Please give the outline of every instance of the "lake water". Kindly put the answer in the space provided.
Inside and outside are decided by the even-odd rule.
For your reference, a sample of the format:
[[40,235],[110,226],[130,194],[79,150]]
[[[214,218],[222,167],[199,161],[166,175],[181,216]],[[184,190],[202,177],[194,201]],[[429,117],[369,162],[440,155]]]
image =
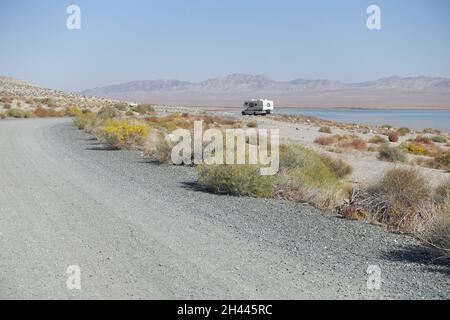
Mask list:
[[450,133],[450,110],[386,110],[364,109],[308,109],[286,108],[275,108],[275,114],[300,115],[305,115],[323,119],[348,123],[375,125],[381,125],[388,124],[397,127],[406,127],[418,130],[426,128],[433,128]]

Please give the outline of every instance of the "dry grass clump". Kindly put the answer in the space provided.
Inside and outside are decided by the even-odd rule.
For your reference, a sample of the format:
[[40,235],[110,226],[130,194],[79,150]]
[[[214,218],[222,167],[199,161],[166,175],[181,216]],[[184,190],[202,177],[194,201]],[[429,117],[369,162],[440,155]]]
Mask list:
[[396,162],[405,162],[406,158],[404,153],[401,148],[397,147],[390,147],[387,145],[382,145],[378,150],[378,159],[383,161]]
[[416,219],[426,213],[429,208],[429,203],[432,198],[429,186],[425,178],[412,169],[406,169],[394,168],[387,171],[381,179],[369,187],[364,189],[355,190],[349,205],[346,207],[353,207],[348,210],[355,212],[360,212],[360,216],[370,220],[385,224],[396,230],[406,230],[411,231],[415,227]]
[[87,112],[75,117],[73,120],[74,121],[74,125],[80,130],[84,130],[89,133],[90,133],[94,130],[97,125],[99,121],[96,116],[96,114],[91,112]]
[[408,128],[404,127],[400,128],[397,131],[397,132],[400,136],[404,136],[410,133],[412,131]]
[[336,176],[336,177],[340,179],[344,178],[348,176],[353,172],[353,168],[348,164],[344,161],[340,159],[335,159],[324,155],[320,155],[321,160],[325,163]]
[[319,132],[324,133],[332,134],[332,131],[330,127],[326,126],[322,126],[321,128],[320,126]]
[[101,120],[113,119],[114,118],[119,116],[120,115],[119,111],[115,108],[111,106],[106,106],[102,108],[101,108],[99,112],[97,113],[97,117]]
[[367,149],[367,144],[363,139],[356,137],[350,137],[348,138],[344,136],[344,138],[339,140],[338,145],[339,147],[344,148],[351,148],[357,150],[363,150]]
[[432,141],[436,143],[447,143],[447,138],[444,136],[436,135],[431,138]]
[[377,144],[383,144],[388,142],[385,138],[379,135],[375,135],[371,138],[370,138],[368,142],[370,143]]
[[257,122],[256,121],[252,121],[247,123],[247,127],[252,128],[257,128],[258,126]]
[[324,146],[333,146],[344,149],[348,149],[363,150],[367,149],[367,142],[362,139],[356,136],[352,135],[334,135],[332,136],[325,136],[317,137],[314,141],[314,143]]
[[48,109],[40,107],[39,107],[33,111],[33,115],[36,117],[42,118],[57,117],[64,117],[66,113],[63,111],[57,111],[54,109]]
[[6,114],[8,117],[17,118],[29,118],[33,117],[33,115],[30,111],[26,111],[21,109],[13,108],[6,110]]
[[424,136],[420,135],[416,137],[414,141],[421,144],[431,144],[433,143],[431,139],[432,138],[430,138],[426,136]]
[[425,163],[426,166],[437,169],[444,170],[448,172],[450,172],[450,150],[446,150],[448,151],[443,151],[434,156],[433,158]]
[[362,219],[385,225],[394,230],[408,233],[440,249],[448,256],[450,248],[450,180],[445,181],[434,190],[428,184],[426,178],[412,169],[393,168],[386,172],[380,180],[367,188],[354,190],[353,194],[349,202],[339,207],[339,212],[348,219]]
[[164,163],[169,163],[171,159],[171,154],[172,148],[171,144],[167,141],[166,136],[163,132],[156,130],[152,130],[148,137],[145,143],[144,148],[144,154],[154,159],[161,164]]
[[314,143],[324,146],[328,146],[334,144],[336,141],[335,137],[331,136],[320,136],[322,137],[317,137],[314,141]]
[[98,140],[111,149],[122,149],[124,148],[129,149],[138,147],[143,145],[148,135],[148,127],[144,124],[138,123],[133,121],[119,120],[110,120],[105,122],[102,126],[97,128],[94,133]]
[[153,105],[149,104],[139,104],[139,105],[133,108],[132,111],[136,112],[141,115],[149,114],[155,112],[155,109]]
[[5,119],[6,118],[6,114],[2,112],[0,112],[0,119]]

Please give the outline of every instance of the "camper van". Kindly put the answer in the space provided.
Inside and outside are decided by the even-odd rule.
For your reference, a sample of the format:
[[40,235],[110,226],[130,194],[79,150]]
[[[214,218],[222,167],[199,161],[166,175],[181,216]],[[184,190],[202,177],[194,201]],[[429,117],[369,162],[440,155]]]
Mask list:
[[242,111],[242,115],[261,115],[272,114],[274,109],[274,102],[269,100],[263,99],[252,99],[252,100],[244,102],[244,108],[246,108]]

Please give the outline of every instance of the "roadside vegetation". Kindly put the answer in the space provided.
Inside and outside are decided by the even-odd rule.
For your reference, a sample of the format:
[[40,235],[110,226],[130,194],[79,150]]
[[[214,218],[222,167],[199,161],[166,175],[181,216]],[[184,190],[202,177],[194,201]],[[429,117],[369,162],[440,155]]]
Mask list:
[[[310,204],[318,208],[330,210],[336,209],[345,219],[362,220],[385,226],[391,230],[410,234],[448,254],[449,246],[450,182],[443,183],[433,190],[428,184],[426,179],[413,169],[391,169],[375,183],[366,187],[354,187],[347,179],[352,172],[352,167],[343,161],[321,154],[299,145],[287,144],[280,146],[280,167],[278,173],[272,176],[261,176],[259,165],[210,165],[202,164],[195,167],[198,173],[198,184],[206,190],[221,194],[262,198],[276,198]],[[216,128],[223,130],[230,128],[253,128],[252,122],[243,122],[231,117],[212,116],[207,114],[196,114],[174,113],[156,116],[151,109],[142,109],[141,113],[133,111],[134,116],[128,116],[126,111],[119,111],[104,107],[98,114],[83,110],[73,118],[76,127],[92,134],[107,147],[113,149],[138,149],[159,163],[170,163],[172,146],[165,137],[177,128],[193,130],[195,120],[202,120],[203,129]],[[401,131],[397,130],[398,135],[374,135],[367,142],[356,135],[334,135],[330,133],[315,140],[316,144],[343,150],[352,149],[361,151],[368,150],[368,144],[376,145],[379,160],[394,162],[407,162],[406,154],[412,154],[411,149],[422,156],[429,154],[420,165],[447,170],[450,164],[450,151],[438,148],[432,152],[437,139],[443,145],[445,139],[423,136],[397,143],[392,141],[402,136]],[[415,148],[421,146],[425,152]]]
[[387,171],[379,180],[368,187],[354,190],[348,203],[340,207],[339,211],[343,217],[353,220],[363,220],[383,225],[394,231],[407,233],[440,249],[447,257],[450,251],[450,180],[445,181],[433,190],[428,183],[426,178],[413,169],[394,168]]

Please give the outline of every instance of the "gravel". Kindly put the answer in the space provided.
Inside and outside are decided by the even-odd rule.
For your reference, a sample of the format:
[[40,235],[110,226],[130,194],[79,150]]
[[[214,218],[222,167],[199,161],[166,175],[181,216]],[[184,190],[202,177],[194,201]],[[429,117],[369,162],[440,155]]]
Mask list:
[[[332,213],[319,211],[309,206],[285,201],[216,195],[198,189],[195,184],[196,177],[195,168],[158,165],[134,151],[107,151],[89,135],[75,129],[68,119],[0,120],[0,299],[43,299],[306,299],[446,299],[450,297],[449,266],[438,260],[435,252],[406,236],[390,233],[382,228],[363,223],[343,220]],[[66,286],[68,265],[78,265],[81,269],[81,290],[69,290]],[[368,265],[378,265],[381,270],[381,288],[373,291],[367,288]]]

